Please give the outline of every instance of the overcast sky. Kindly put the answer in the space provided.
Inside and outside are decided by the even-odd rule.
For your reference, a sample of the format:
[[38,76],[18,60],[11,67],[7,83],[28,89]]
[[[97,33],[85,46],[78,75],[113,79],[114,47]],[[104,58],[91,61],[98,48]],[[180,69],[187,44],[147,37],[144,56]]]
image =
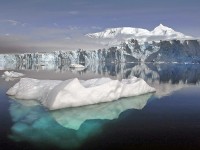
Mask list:
[[105,28],[116,27],[121,27],[125,26],[145,28],[149,30],[152,30],[161,23],[187,35],[190,35],[196,37],[200,37],[200,0],[168,0],[164,1],[160,0],[0,0],[0,51],[19,51],[23,49],[29,50],[34,49],[71,49],[75,48],[73,45],[80,47],[90,43],[83,42],[81,38],[77,41],[70,41],[75,37],[80,37],[84,34],[104,30]]

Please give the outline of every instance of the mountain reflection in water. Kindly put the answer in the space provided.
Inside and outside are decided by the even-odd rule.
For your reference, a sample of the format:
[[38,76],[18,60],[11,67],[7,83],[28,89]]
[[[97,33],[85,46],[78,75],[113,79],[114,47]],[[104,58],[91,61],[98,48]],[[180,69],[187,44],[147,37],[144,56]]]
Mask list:
[[172,64],[174,63],[168,64],[164,63],[160,64],[146,63],[108,63],[110,64],[102,63],[92,63],[87,66],[83,69],[69,68],[69,64],[63,65],[59,65],[56,63],[51,62],[46,64],[45,66],[40,66],[32,64],[18,64],[14,66],[9,65],[7,66],[2,66],[3,69],[14,69],[18,71],[28,71],[26,70],[35,71],[40,71],[42,70],[47,71],[51,71],[55,73],[69,73],[70,71],[72,77],[75,76],[81,77],[83,75],[87,76],[89,74],[100,76],[107,76],[119,79],[119,80],[133,76],[139,77],[143,79],[151,86],[155,87],[157,92],[156,93],[157,96],[160,97],[168,95],[173,92],[185,87],[187,87],[195,85],[199,85],[200,81],[200,64]]
[[0,70],[16,70],[20,71],[25,70],[32,70],[36,71],[45,70],[49,70],[57,72],[63,72],[70,71],[75,74],[83,74],[92,73],[102,75],[116,76],[119,79],[123,78],[127,78],[130,76],[134,76],[143,78],[146,81],[152,82],[156,81],[163,82],[169,82],[169,81],[173,84],[178,83],[181,81],[185,83],[190,83],[195,84],[200,81],[200,65],[198,64],[176,64],[170,63],[172,64],[166,63],[157,64],[149,63],[96,63],[92,63],[87,66],[86,67],[81,69],[77,68],[70,68],[69,65],[70,64],[60,65],[55,62],[50,62],[43,65],[38,65],[27,63],[26,65],[25,63],[21,64],[16,64],[12,66],[12,64],[5,64],[1,66],[0,65]]

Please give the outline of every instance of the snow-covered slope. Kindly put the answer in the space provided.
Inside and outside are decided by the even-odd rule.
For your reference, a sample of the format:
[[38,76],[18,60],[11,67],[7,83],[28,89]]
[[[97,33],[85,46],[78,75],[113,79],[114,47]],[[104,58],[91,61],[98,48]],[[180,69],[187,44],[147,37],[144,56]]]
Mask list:
[[116,38],[118,36],[127,35],[144,36],[151,35],[151,32],[145,29],[139,28],[125,27],[121,27],[123,28],[109,28],[104,31],[95,33],[87,34],[86,36],[93,38]]
[[182,34],[182,36],[185,36],[181,33],[179,33],[168,27],[161,24],[160,25],[156,27],[152,32],[151,30],[152,35],[166,35],[177,34],[179,34],[177,35]]
[[193,37],[185,35],[182,33],[176,31],[171,28],[168,27],[161,24],[154,29],[155,30],[150,31],[146,29],[129,27],[113,28],[109,28],[101,32],[93,33],[86,34],[86,36],[91,38],[94,39],[103,40],[107,39],[107,43],[106,41],[100,42],[102,43],[109,46],[118,44],[127,40],[128,39],[133,38],[131,39],[136,39],[140,42],[151,41],[167,40],[178,39],[186,40],[187,39],[193,39]]

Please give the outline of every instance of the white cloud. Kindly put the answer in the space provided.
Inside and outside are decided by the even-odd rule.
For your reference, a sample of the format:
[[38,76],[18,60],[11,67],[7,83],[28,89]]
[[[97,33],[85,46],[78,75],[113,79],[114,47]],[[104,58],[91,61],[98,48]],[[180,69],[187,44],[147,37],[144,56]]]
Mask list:
[[[28,26],[28,28],[23,28],[23,33],[19,32],[12,32],[12,30],[5,31],[0,38],[0,48],[5,50],[4,51],[5,52],[10,52],[35,51],[43,51],[43,49],[52,50],[73,50],[81,48],[84,49],[97,49],[103,46],[96,42],[86,38],[84,35],[87,33],[91,32],[91,30],[96,30],[101,28],[97,26],[89,27],[72,26],[60,27],[56,27],[57,23],[53,23],[51,24],[55,26],[49,27],[38,27]],[[19,22],[16,27],[11,27],[15,29],[15,30],[23,26],[19,26]],[[13,23],[14,25],[14,21],[6,21],[6,23]],[[3,51],[1,51],[0,52],[1,54]]]
[[19,25],[19,22],[15,20],[11,20],[7,19],[9,20],[0,20],[0,22],[5,23],[7,23],[11,25],[16,26],[18,23]]
[[10,36],[10,34],[8,33],[6,33],[5,36]]
[[69,40],[72,38],[70,37],[66,37],[63,39]]
[[53,23],[53,26],[58,27],[59,25],[57,23]]
[[102,28],[98,26],[93,26],[90,28],[94,29],[101,30]]
[[72,31],[75,30],[79,30],[80,28],[81,27],[73,26],[69,26],[68,29]]
[[6,20],[7,22],[14,26],[17,26],[15,25],[19,24],[19,22],[14,20]]
[[68,14],[72,15],[76,15],[79,14],[79,11],[69,11]]
[[5,20],[0,20],[0,23],[6,23],[10,25],[15,26],[19,25],[23,27],[24,27],[28,24],[24,23],[22,23],[22,22],[10,19],[3,19]]
[[21,26],[23,27],[25,27],[29,24],[25,23],[22,23]]

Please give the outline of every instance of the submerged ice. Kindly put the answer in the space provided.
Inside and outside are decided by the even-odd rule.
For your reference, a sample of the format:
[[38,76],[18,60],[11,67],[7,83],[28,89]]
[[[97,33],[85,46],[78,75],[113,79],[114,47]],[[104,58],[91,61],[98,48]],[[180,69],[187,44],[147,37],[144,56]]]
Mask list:
[[29,100],[32,99],[37,100],[41,103],[46,107],[51,110],[59,109],[69,107],[75,107],[106,102],[113,101],[118,99],[122,97],[128,97],[135,96],[155,91],[155,89],[149,86],[143,79],[133,77],[130,79],[124,79],[121,81],[117,80],[113,80],[109,78],[99,78],[87,80],[78,80],[77,78],[71,79],[65,81],[53,80],[40,80],[28,78],[23,78],[11,88],[7,92],[7,94],[13,96],[18,99],[25,99]]
[[52,117],[61,125],[66,128],[70,128],[73,129],[78,130],[86,120],[110,120],[117,119],[121,113],[129,109],[133,109],[140,110],[145,106],[148,100],[152,95],[151,93],[149,94],[126,98],[123,98],[119,100],[108,103],[103,103],[94,105],[82,106],[84,107],[68,108],[59,110],[51,112]]
[[117,119],[123,116],[123,113],[129,109],[134,110],[140,110],[146,105],[148,100],[152,94],[147,94],[128,98],[124,98],[120,100],[108,103],[104,103],[93,105],[84,106],[82,107],[68,108],[52,111],[47,111],[37,103],[31,100],[27,101],[21,100],[11,100],[9,110],[13,124],[11,128],[11,132],[9,138],[15,141],[20,142],[28,142],[33,144],[37,144],[39,150],[39,145],[43,149],[48,149],[53,147],[57,147],[63,149],[74,149],[80,146],[86,140],[95,136],[99,134],[102,130],[104,125],[111,123],[113,119]]

